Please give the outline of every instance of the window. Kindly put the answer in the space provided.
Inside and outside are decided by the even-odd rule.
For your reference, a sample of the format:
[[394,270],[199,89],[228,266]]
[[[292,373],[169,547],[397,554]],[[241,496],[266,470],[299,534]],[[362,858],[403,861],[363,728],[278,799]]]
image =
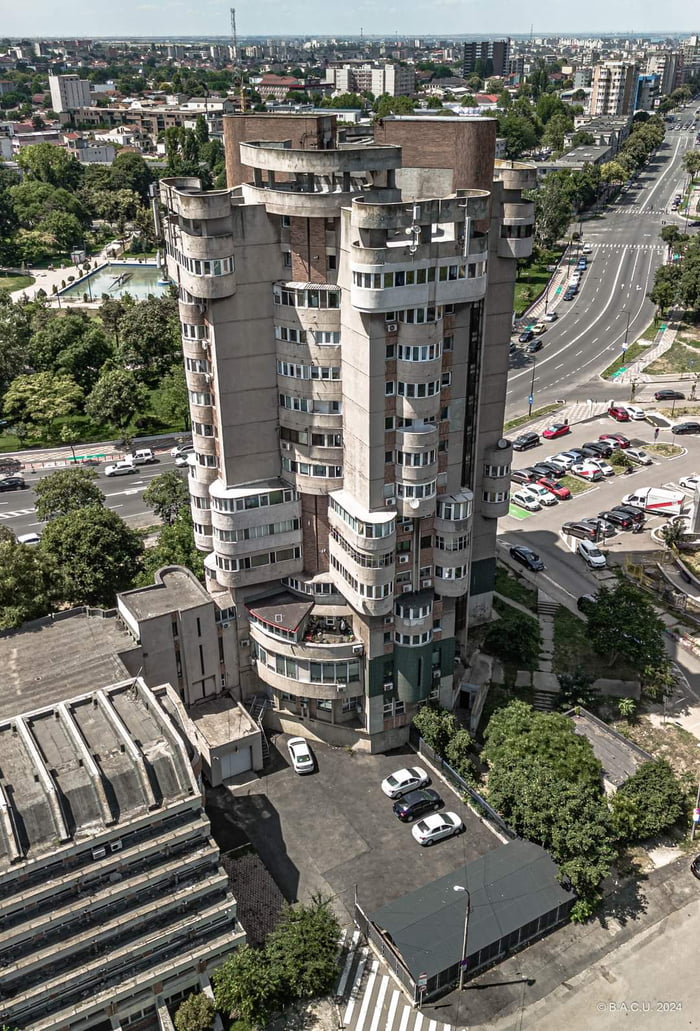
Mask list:
[[306,330],[283,326],[275,325],[274,330],[275,334],[275,338],[295,343],[307,343],[307,334]]
[[222,529],[218,527],[213,527],[213,535],[215,539],[228,543],[236,543],[294,531],[299,529],[301,521],[297,518],[239,529]]
[[213,403],[213,397],[211,393],[191,390],[188,391],[190,402],[192,404],[202,406],[211,406]]
[[294,363],[285,361],[277,361],[277,371],[279,375],[292,378],[296,378],[310,380],[340,380],[340,367],[335,367],[314,365]]
[[335,271],[337,268],[337,255],[334,253],[327,253],[327,269],[330,271]]
[[425,383],[407,383],[400,381],[397,384],[397,392],[399,396],[404,396],[408,398],[419,398],[436,395],[440,391],[440,381],[436,380]]
[[482,500],[486,503],[499,503],[507,501],[509,496],[509,491],[483,491]]
[[390,396],[394,395],[395,391],[395,385],[393,381],[385,381],[385,395]]
[[394,518],[375,523],[358,519],[345,510],[331,494],[329,501],[330,510],[337,514],[356,534],[372,539],[376,539],[393,535],[395,531],[395,522]]
[[210,510],[210,501],[208,497],[199,497],[191,495],[190,500],[194,508],[205,511]]
[[317,345],[321,345],[340,344],[340,331],[325,331],[315,330],[313,334],[314,340]]
[[436,459],[436,452],[432,450],[426,452],[410,453],[396,450],[396,464],[411,467],[421,467],[435,463]]
[[238,558],[231,558],[217,554],[215,558],[217,567],[223,570],[236,572],[248,570],[301,557],[301,547],[295,547]]
[[312,399],[308,398],[280,394],[279,399],[280,407],[295,411],[308,412],[313,412],[313,403]]
[[507,476],[510,474],[510,464],[502,465],[495,465],[485,464],[484,469],[484,475],[491,478],[499,478]]
[[443,338],[442,345],[444,351],[452,351],[454,347],[454,335],[448,335]]
[[331,527],[330,532],[331,537],[351,558],[356,564],[364,568],[376,569],[390,567],[394,562],[394,556],[393,552],[380,553],[363,553],[351,546],[345,538],[335,527]]
[[253,494],[237,498],[211,498],[211,506],[215,511],[226,512],[246,511],[299,500],[299,496],[295,490],[289,488],[272,490],[266,493]]
[[411,635],[398,632],[394,632],[394,643],[400,645],[414,647],[421,646],[428,643],[432,640],[432,629],[415,635]]
[[192,274],[198,276],[221,276],[233,272],[234,267],[233,256],[208,260],[194,258],[184,254],[176,247],[167,242],[166,247],[167,253],[177,261],[179,265]]
[[274,303],[285,306],[291,306],[301,308],[324,309],[339,309],[340,299],[339,290],[328,288],[323,289],[311,288],[297,288],[275,286],[273,292]]
[[463,550],[469,546],[469,535],[462,535],[452,538],[436,535],[435,542],[435,546],[436,550],[455,551]]
[[452,567],[447,567],[435,566],[435,575],[437,578],[449,580],[460,579],[467,575],[467,567],[463,565],[462,566]]
[[398,356],[399,360],[415,362],[431,361],[440,357],[441,353],[441,343],[418,346],[399,345],[398,350]]
[[209,374],[211,370],[211,366],[208,360],[187,357],[185,360],[185,364],[187,371],[203,374]]
[[442,318],[442,308],[439,306],[435,307],[434,306],[405,309],[398,312],[398,321],[409,324],[422,324],[435,322]]
[[409,499],[425,499],[433,497],[436,492],[436,481],[432,481],[424,484],[406,484],[401,482],[397,482],[396,487],[396,492],[398,497]]
[[204,454],[196,452],[195,457],[196,463],[201,466],[207,468],[218,468],[218,458],[216,455]]
[[448,371],[449,372],[442,373],[441,380],[441,386],[446,387],[450,386],[452,381],[452,373]]
[[385,418],[385,431],[392,431],[395,427],[395,416],[389,416]]
[[290,251],[283,251],[283,261],[284,267],[291,268],[292,264],[292,255]]
[[324,478],[340,478],[343,474],[342,466],[315,464],[293,460],[283,456],[282,459],[282,467],[285,471],[313,477]]
[[286,215],[281,215],[281,226],[284,228],[289,228],[291,225],[291,221],[290,216]]
[[438,509],[437,514],[438,518],[449,521],[456,521],[468,519],[471,514],[471,505],[468,501],[460,502],[443,501],[438,504]]
[[386,349],[385,354],[386,359],[389,360],[394,358],[396,353],[396,345],[392,343],[386,345]]
[[207,338],[207,327],[203,324],[195,324],[181,323],[181,331],[184,338],[191,340],[202,340]]
[[390,464],[393,460],[393,452],[391,451],[387,451],[389,452],[385,452],[385,464]]

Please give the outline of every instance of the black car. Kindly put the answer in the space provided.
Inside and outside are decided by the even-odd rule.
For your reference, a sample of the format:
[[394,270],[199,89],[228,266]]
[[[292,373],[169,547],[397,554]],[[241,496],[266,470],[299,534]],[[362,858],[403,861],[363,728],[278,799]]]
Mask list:
[[19,490],[27,488],[24,479],[20,476],[8,476],[0,480],[0,491],[5,492],[3,491]]
[[587,442],[583,444],[581,449],[588,457],[599,458],[609,458],[613,452],[612,446],[603,441],[597,441],[593,442]]
[[526,484],[535,483],[539,477],[538,471],[533,467],[528,467],[518,470],[513,470],[511,473],[511,479],[513,482]]
[[588,594],[580,596],[577,600],[577,608],[584,613],[591,611],[596,604],[596,599],[594,595]]
[[543,343],[540,338],[536,338],[530,342],[527,348],[527,353],[535,353],[542,349]]
[[537,478],[546,477],[551,477],[556,479],[562,475],[561,466],[548,461],[542,461],[534,464],[532,468],[538,475]]
[[528,547],[524,546],[515,546],[510,548],[510,557],[522,564],[532,571],[542,571],[545,567],[538,554]]
[[518,339],[520,343],[528,343],[534,340],[534,333],[531,329],[527,329],[520,333]]
[[653,396],[656,401],[681,400],[685,400],[685,394],[677,390],[671,389],[662,389],[655,392]]
[[443,806],[443,801],[437,792],[430,788],[420,788],[409,792],[393,804],[393,811],[402,822],[411,822],[417,817],[425,813],[439,810]]
[[617,531],[615,526],[608,521],[595,516],[594,518],[586,518],[579,521],[586,525],[591,526],[597,535],[596,539],[609,537],[615,535]]
[[631,529],[634,524],[632,519],[624,513],[614,510],[604,510],[598,514],[598,518],[622,529]]
[[691,864],[690,868],[691,872],[696,878],[700,879],[700,855],[697,855]]
[[596,532],[595,527],[581,521],[578,522],[572,521],[563,524],[561,528],[562,533],[580,539],[591,541],[596,541]]
[[671,430],[673,434],[677,435],[700,434],[700,422],[687,421],[674,425]]
[[644,524],[646,520],[645,513],[641,510],[631,506],[620,505],[612,507],[611,512],[619,512],[631,519],[633,524],[636,525]]
[[568,302],[574,300],[576,292],[567,288],[563,296],[563,300]]
[[538,434],[534,432],[528,432],[518,436],[512,443],[513,451],[524,451],[540,444],[540,438]]

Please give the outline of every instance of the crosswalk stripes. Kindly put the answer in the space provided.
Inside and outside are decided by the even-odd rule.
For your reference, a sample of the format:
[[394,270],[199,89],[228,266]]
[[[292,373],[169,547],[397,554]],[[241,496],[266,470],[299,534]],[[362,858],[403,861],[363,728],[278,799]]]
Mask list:
[[28,509],[24,509],[7,512],[0,512],[0,519],[9,519],[24,515],[28,515],[34,512],[33,507]]
[[342,1016],[342,1027],[347,1031],[454,1031],[451,1025],[426,1017],[421,1011],[416,1009],[409,998],[395,983],[389,973],[385,973],[379,959],[373,957],[367,946],[361,946],[359,933],[355,932],[350,939],[346,939],[343,944],[347,952],[337,987],[336,996]]

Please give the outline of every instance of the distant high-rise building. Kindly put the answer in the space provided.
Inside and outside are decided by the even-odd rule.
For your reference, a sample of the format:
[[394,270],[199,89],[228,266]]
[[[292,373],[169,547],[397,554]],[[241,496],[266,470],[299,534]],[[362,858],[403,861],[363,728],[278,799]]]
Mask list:
[[58,113],[70,113],[74,111],[89,107],[91,103],[90,94],[90,84],[88,80],[83,80],[76,74],[62,74],[58,75],[49,75],[49,81],[52,109]]
[[634,110],[652,111],[659,97],[659,92],[660,76],[656,74],[639,75],[637,82],[637,88],[634,106]]
[[659,94],[668,95],[681,85],[683,62],[680,52],[660,51],[647,54],[646,73],[659,75]]
[[373,144],[338,145],[335,115],[250,115],[224,119],[229,190],[202,192],[193,178],[165,179],[161,185],[168,270],[179,289],[181,326],[194,441],[189,477],[196,546],[205,552],[206,586],[235,609],[240,694],[268,696],[276,723],[339,743],[365,742],[376,751],[403,742],[416,706],[431,698],[451,707],[455,699],[455,655],[464,654],[468,625],[489,619],[494,586],[497,519],[508,512],[511,445],[502,435],[516,264],[532,251],[533,203],[520,195],[537,184],[534,165],[494,165],[496,125],[492,118],[384,118]]
[[629,115],[633,113],[637,94],[638,69],[635,63],[622,61],[608,61],[594,66],[590,110],[591,117],[606,116]]
[[463,73],[464,77],[476,72],[484,77],[495,76],[505,76],[509,74],[510,49],[511,41],[509,39],[468,41],[464,43],[463,60]]
[[385,94],[392,96],[411,96],[415,91],[415,71],[414,67],[390,63],[368,64],[345,64],[339,67],[331,67],[326,70],[326,81],[334,84],[337,91],[344,93],[360,93],[370,90],[376,97]]

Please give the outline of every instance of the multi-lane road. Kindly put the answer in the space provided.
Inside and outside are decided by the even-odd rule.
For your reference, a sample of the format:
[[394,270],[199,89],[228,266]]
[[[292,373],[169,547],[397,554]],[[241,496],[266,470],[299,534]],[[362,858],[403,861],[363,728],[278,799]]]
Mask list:
[[571,402],[612,397],[611,385],[598,376],[620,353],[625,337],[632,342],[648,325],[656,310],[646,295],[652,287],[656,268],[666,259],[666,248],[658,236],[663,222],[674,222],[682,227],[685,220],[669,212],[672,200],[688,181],[682,162],[686,150],[694,148],[695,131],[669,131],[657,153],[632,186],[600,214],[583,220],[583,241],[592,246],[587,270],[583,276],[580,290],[573,302],[563,301],[563,290],[549,296],[549,308],[556,311],[560,319],[551,325],[543,337],[543,349],[533,358],[520,349],[512,356],[507,397],[507,418],[526,412],[534,373],[534,402],[536,407],[558,400]]
[[[108,477],[104,475],[104,465],[97,469],[97,483],[105,495],[105,504],[116,511],[132,526],[146,526],[157,522],[152,511],[143,503],[143,493],[154,476],[175,468],[175,460],[167,452],[158,456],[160,460],[155,464],[137,467],[134,472],[124,476]],[[36,497],[34,489],[38,481],[52,470],[48,470],[42,473],[25,470],[22,474],[28,489],[0,493],[0,525],[7,526],[18,536],[31,533],[41,533],[44,524],[37,520],[35,509]],[[186,468],[180,470],[184,477],[187,472]]]

